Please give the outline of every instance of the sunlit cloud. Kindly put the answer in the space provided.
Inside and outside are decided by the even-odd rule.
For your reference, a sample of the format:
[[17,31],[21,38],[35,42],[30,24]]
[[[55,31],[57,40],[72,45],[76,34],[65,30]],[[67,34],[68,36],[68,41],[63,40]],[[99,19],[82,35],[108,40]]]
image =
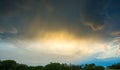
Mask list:
[[[76,0],[68,0],[70,1],[64,0],[20,0],[15,0],[11,1],[7,0],[0,0],[0,31],[0,59],[14,59],[30,64],[39,64],[43,65],[48,63],[51,62],[72,63],[84,61],[93,59],[94,58],[100,60],[102,60],[110,58],[120,58],[120,54],[119,56],[120,50],[120,32],[119,17],[118,15],[120,11],[119,12],[118,8],[120,7],[116,7],[117,4],[119,6],[119,2],[118,2],[114,0],[109,1],[107,0]],[[108,19],[108,16],[112,17],[110,18],[112,19]],[[112,12],[110,11],[113,10]]]

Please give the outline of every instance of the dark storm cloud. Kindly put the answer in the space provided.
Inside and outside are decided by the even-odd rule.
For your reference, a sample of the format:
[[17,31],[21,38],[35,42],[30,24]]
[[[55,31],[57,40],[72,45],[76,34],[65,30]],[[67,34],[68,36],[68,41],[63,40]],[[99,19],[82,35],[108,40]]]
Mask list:
[[105,10],[107,7],[109,3],[109,1],[107,0],[84,0],[81,2],[81,6],[80,9],[81,7],[80,13],[81,19],[80,17],[81,21],[82,22],[86,25],[90,26],[93,30],[101,30],[101,29],[105,23],[104,21],[105,19],[105,14],[106,16],[105,11]]
[[[0,31],[2,38],[4,34],[7,35],[3,37],[9,36],[8,32],[9,33],[12,34],[16,35],[15,34],[24,32],[24,30],[27,30],[25,28],[30,25],[29,24],[29,23],[32,18],[33,17],[35,16],[37,11],[36,10],[38,9],[37,5],[38,5],[37,3],[41,4],[42,7],[42,4],[43,0],[0,0]],[[40,6],[39,8],[41,8]]]
[[106,22],[105,26],[104,24],[105,27],[102,33],[105,35],[106,33],[106,37],[105,38],[109,37],[107,36],[110,35],[111,35],[111,38],[115,38],[116,40],[116,37],[119,37],[120,27],[120,23],[119,25],[120,21],[119,19],[120,17],[120,12],[119,14],[120,10],[120,1],[118,0],[110,0],[110,2],[108,8],[106,9],[107,13],[107,15],[108,19],[105,20]]
[[1,0],[0,3],[0,15],[5,16],[12,16],[18,14],[20,14],[21,11],[22,13],[23,9],[25,13],[26,12],[32,10],[33,10],[33,8],[35,4],[35,0]]
[[[73,20],[71,24],[68,19],[69,19],[69,14],[72,18],[73,15],[71,15],[73,11],[71,10],[74,8],[67,7],[72,5],[76,3],[74,3],[65,1],[65,4],[64,2],[64,1],[60,1],[56,2],[58,1],[42,0],[11,0],[13,1],[5,0],[1,0],[0,3],[0,16],[1,14],[0,18],[1,22],[0,20],[0,33],[6,33],[4,32],[11,33],[12,33],[16,31],[20,36],[25,37],[23,36],[27,37],[31,37],[29,38],[35,37],[35,36],[43,31],[45,32],[45,31],[49,32],[47,31],[57,31],[64,30],[68,29],[66,30],[71,30],[75,31],[80,28],[76,25],[80,25],[76,23],[73,22]],[[54,14],[51,14],[51,12],[54,12]],[[78,10],[78,14],[79,16],[79,12]],[[66,5],[66,2],[67,4],[69,5]],[[71,12],[69,13],[66,12]],[[77,28],[75,27],[77,26]],[[72,24],[73,23],[75,24]],[[75,29],[72,29],[73,28]]]
[[[108,7],[109,3],[107,0],[71,0],[67,1],[63,0],[0,0],[0,33],[4,33],[5,32],[15,34],[25,38],[26,40],[27,36],[29,38],[36,37],[36,35],[45,32],[63,31],[65,30],[76,35],[78,37],[86,37],[84,38],[93,37],[98,37],[100,36],[102,32],[96,32],[92,31],[89,27],[85,26],[85,25],[89,25],[93,30],[98,30],[102,29],[103,25],[105,24],[104,20],[105,20],[104,12],[107,7]],[[84,25],[82,23],[86,24]]]

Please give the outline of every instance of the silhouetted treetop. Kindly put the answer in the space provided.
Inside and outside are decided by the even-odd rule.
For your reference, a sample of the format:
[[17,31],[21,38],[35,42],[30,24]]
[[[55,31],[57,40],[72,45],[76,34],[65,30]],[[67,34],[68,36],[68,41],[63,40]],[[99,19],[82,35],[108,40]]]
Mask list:
[[[97,66],[94,64],[85,64],[84,66],[82,65],[76,65],[68,64],[64,63],[66,64],[54,63],[50,63],[44,66],[29,66],[24,64],[20,64],[13,60],[5,60],[1,61],[0,59],[0,70],[104,70],[106,69],[102,66]],[[120,63],[116,63],[118,64],[114,64],[110,66],[108,66],[108,68],[113,69],[120,69]]]

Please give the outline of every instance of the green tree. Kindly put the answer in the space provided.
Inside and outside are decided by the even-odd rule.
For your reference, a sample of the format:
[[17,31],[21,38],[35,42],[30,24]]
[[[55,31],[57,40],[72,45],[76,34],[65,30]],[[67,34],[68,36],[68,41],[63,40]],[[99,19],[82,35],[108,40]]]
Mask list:
[[82,67],[79,65],[70,65],[70,70],[82,70]]
[[86,64],[84,68],[84,70],[94,70],[94,69],[96,65],[94,64]]
[[64,70],[69,70],[69,66],[66,64],[61,64],[61,68],[59,69]]
[[61,68],[61,67],[60,63],[51,63],[47,65],[46,65],[44,69],[45,70],[60,70]]
[[43,70],[43,66],[35,66],[35,70]]
[[116,63],[118,64],[114,64],[108,67],[108,68],[113,69],[120,69],[120,63]]
[[0,59],[0,70],[2,69],[2,61]]
[[28,66],[24,64],[17,64],[16,69],[17,70],[26,70]]
[[1,68],[7,70],[15,70],[16,69],[16,65],[17,65],[16,61],[12,60],[5,60],[1,62]]
[[103,70],[106,69],[102,66],[95,66],[94,70]]

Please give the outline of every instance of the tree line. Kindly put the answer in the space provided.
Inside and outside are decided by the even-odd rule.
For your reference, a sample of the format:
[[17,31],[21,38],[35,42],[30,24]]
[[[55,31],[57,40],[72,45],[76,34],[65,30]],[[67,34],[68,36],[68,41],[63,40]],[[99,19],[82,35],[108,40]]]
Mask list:
[[[54,63],[50,63],[44,66],[29,66],[24,64],[20,64],[13,60],[5,60],[1,61],[0,59],[0,70],[105,70],[105,67],[102,66],[98,66],[94,64],[90,64],[80,65],[75,65],[69,64],[69,65],[65,63],[66,64]],[[107,67],[107,68],[112,69],[120,69],[120,63],[116,63],[118,64],[114,64],[112,65]]]

